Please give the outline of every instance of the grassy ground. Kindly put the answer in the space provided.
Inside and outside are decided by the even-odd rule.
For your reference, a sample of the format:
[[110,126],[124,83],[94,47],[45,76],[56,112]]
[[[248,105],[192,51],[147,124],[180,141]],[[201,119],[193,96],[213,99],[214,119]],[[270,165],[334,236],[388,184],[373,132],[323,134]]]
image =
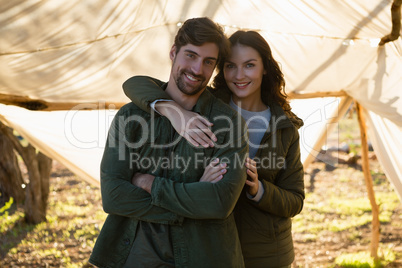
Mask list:
[[360,132],[357,123],[356,116],[348,116],[340,121],[337,129],[328,137],[327,148],[337,146],[342,147],[346,144],[349,148],[349,152],[332,150],[322,151],[319,157],[320,161],[315,162],[305,169],[305,186],[306,194],[305,205],[302,213],[293,219],[293,229],[297,257],[293,267],[402,267],[402,205],[397,195],[387,179],[381,166],[373,151],[369,152],[371,172],[377,204],[380,209],[380,245],[379,252],[380,260],[376,263],[369,257],[371,236],[371,228],[372,214],[361,164]]
[[[373,171],[372,173],[377,203],[380,207],[381,234],[379,255],[385,260],[376,265],[369,265],[370,259],[363,256],[370,251],[372,213],[363,176],[359,163],[352,165],[339,163],[335,167],[329,166],[324,163],[315,163],[307,169],[305,178],[307,192],[304,209],[301,214],[294,218],[293,225],[295,244],[297,256],[295,267],[339,267],[342,260],[352,263],[355,257],[360,261],[355,265],[345,265],[342,267],[402,267],[402,245],[401,241],[402,235],[402,207],[400,201],[387,180],[376,161],[372,165]],[[356,255],[346,255],[352,253]]]
[[0,217],[0,267],[91,267],[87,262],[96,238],[106,217],[102,209],[99,188],[92,186],[81,180],[59,164],[55,162],[50,182],[51,182],[47,218],[47,222],[36,225],[28,225],[23,220],[23,211],[21,207],[15,208],[15,206]]
[[[306,200],[302,213],[293,219],[296,257],[293,267],[402,267],[402,205],[387,179],[373,153],[370,161],[377,202],[380,206],[381,233],[380,250],[382,261],[376,264],[371,262],[368,256],[371,234],[371,209],[362,172],[359,157],[352,158],[345,153],[327,151],[322,156],[323,161],[314,162],[305,170]],[[0,267],[91,267],[87,262],[97,236],[106,216],[102,210],[99,188],[89,185],[74,175],[58,163],[54,163],[51,179],[51,185],[47,217],[47,222],[36,225],[27,225],[23,220],[23,210],[20,206],[0,204],[0,235]],[[352,153],[359,154],[358,135],[355,118],[345,118],[339,125],[339,132],[334,134],[333,138],[338,143],[345,142],[351,145]],[[345,159],[354,160],[347,163]]]

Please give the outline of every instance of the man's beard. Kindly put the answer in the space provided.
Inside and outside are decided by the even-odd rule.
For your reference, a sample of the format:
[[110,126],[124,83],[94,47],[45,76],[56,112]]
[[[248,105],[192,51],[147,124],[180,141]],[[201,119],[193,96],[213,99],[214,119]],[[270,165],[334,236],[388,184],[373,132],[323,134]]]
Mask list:
[[186,72],[187,73],[194,77],[199,79],[202,81],[205,80],[204,77],[195,75],[190,72],[184,71],[180,71],[180,73],[176,79],[176,81],[175,81],[178,88],[181,92],[187,95],[192,96],[197,94],[202,90],[205,88],[205,87],[202,82],[201,83],[199,87],[193,87],[189,88],[183,80],[183,75],[184,77]]

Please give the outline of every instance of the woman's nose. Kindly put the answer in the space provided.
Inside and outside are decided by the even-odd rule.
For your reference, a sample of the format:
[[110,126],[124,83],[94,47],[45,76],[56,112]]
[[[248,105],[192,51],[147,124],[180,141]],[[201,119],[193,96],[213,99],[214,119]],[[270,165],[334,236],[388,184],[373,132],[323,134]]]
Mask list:
[[242,68],[238,68],[236,72],[236,79],[240,79],[244,78],[244,72]]

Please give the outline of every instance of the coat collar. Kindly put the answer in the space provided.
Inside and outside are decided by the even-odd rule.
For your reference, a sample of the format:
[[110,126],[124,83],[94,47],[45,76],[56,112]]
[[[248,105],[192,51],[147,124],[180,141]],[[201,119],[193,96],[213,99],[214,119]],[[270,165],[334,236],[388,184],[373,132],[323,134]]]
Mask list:
[[280,105],[274,102],[270,102],[269,105],[271,112],[271,119],[270,128],[272,128],[274,123],[275,125],[275,129],[280,129],[284,128],[293,127],[293,124],[289,118],[288,118],[283,109]]
[[[201,94],[194,107],[193,107],[191,111],[195,112],[202,115],[208,115],[211,113],[212,107],[212,98],[214,98],[213,96],[208,89],[205,89],[202,94]],[[160,87],[164,90],[166,90],[167,87],[167,83],[165,83]]]

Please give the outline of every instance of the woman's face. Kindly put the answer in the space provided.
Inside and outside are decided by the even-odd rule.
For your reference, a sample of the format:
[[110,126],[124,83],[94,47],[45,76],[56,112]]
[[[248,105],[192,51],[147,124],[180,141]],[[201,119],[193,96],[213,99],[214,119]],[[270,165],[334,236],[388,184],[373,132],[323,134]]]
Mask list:
[[264,66],[260,54],[252,47],[237,44],[232,47],[231,55],[225,63],[224,66],[224,77],[229,88],[233,94],[233,98],[239,101],[243,100],[245,101],[256,100],[257,98],[261,98],[261,85],[263,76],[265,73]]

